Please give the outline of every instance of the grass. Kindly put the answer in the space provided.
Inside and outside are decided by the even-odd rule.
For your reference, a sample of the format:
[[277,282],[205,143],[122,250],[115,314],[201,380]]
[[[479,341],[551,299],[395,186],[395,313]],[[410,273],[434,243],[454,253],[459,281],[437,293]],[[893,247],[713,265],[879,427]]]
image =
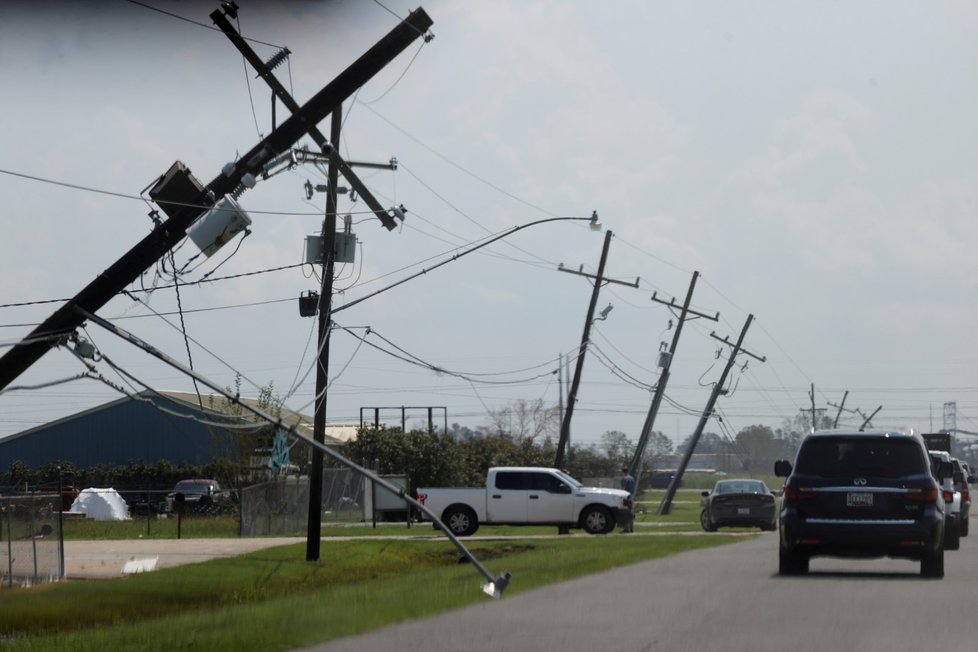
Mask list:
[[[359,539],[326,541],[321,562],[304,562],[304,544],[285,546],[227,559],[162,570],[117,580],[71,582],[0,592],[0,633],[4,650],[74,651],[137,650],[287,650],[362,632],[387,624],[417,618],[487,599],[478,586],[485,580],[468,564],[460,564],[456,550],[442,540],[401,539],[397,540]],[[508,570],[514,575],[506,596],[549,583],[680,552],[743,539],[727,535],[677,536],[580,536],[498,541],[470,541],[469,546],[493,574]],[[418,586],[424,586],[424,599],[418,599]]]

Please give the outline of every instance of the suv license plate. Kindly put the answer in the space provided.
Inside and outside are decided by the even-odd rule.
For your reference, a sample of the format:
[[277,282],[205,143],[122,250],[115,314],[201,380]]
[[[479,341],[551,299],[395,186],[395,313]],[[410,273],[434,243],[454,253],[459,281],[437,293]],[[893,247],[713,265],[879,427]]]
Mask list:
[[847,506],[853,507],[872,506],[873,504],[873,493],[847,493]]
[[737,511],[738,515],[750,515],[750,508],[748,507],[739,507]]

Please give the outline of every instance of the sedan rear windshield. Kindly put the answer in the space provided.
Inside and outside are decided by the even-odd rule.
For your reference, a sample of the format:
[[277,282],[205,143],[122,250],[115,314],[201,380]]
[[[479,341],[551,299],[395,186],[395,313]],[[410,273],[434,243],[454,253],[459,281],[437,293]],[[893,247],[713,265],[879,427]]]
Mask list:
[[916,441],[885,438],[818,438],[805,441],[797,456],[796,473],[832,477],[870,476],[894,478],[927,473],[929,468],[928,460],[921,447]]

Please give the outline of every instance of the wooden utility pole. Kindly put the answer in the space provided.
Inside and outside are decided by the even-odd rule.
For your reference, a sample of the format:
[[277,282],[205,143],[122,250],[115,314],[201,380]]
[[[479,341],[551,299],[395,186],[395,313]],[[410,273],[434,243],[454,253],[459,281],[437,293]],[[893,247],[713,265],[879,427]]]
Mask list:
[[841,402],[837,407],[833,403],[829,403],[830,406],[839,408],[833,424],[833,428],[838,428],[839,421],[848,395],[848,390],[845,390],[843,398]]
[[[320,296],[318,332],[319,352],[317,367],[313,437],[316,442],[325,444],[325,419],[327,399],[326,392],[328,377],[331,323],[332,289],[334,279],[337,201],[338,166],[331,161],[327,170],[328,186],[322,235],[323,239],[323,272]],[[320,547],[322,514],[323,454],[319,448],[313,448],[309,478],[309,498],[307,528],[307,561],[317,561],[320,557]],[[330,143],[338,150],[342,118],[342,107],[337,107],[332,114]]]
[[570,434],[570,424],[574,409],[586,352],[589,340],[591,327],[602,281],[611,239],[613,234],[610,230],[606,232],[601,256],[597,273],[595,277],[581,342],[579,347],[574,374],[569,392],[555,457],[555,467],[563,468],[564,464],[565,450]]
[[95,313],[184,238],[188,227],[215,203],[240,185],[246,174],[257,177],[273,158],[292,146],[310,127],[323,119],[434,24],[424,10],[419,8],[315,95],[296,112],[202,189],[187,198],[186,205],[171,205],[168,219],[161,224],[0,358],[0,389],[5,388],[38,360],[59,341],[84,323],[84,312]]
[[[665,515],[671,513],[671,504],[690,459],[708,420],[712,416],[715,403],[720,394],[725,392],[723,386],[738,354],[743,352],[763,362],[767,359],[757,356],[742,348],[742,344],[753,318],[753,314],[749,315],[737,341],[733,348],[719,380],[715,385],[701,416],[696,429],[691,438],[690,442],[662,500],[658,509],[658,515]],[[710,336],[729,345],[727,338],[719,338],[713,332]]]
[[[696,316],[718,321],[719,313],[714,316],[707,315],[690,309],[691,298],[699,275],[699,271],[694,271],[678,320],[668,352],[660,352],[660,364],[662,368],[645,422],[643,426],[635,452],[629,468],[629,473],[635,480],[634,494],[638,489],[641,470],[641,460],[643,456],[669,379],[671,363],[674,357],[683,326],[688,314],[692,313]],[[655,292],[650,299],[676,309],[675,298],[668,302],[658,299]]]
[[[323,243],[323,276],[319,301],[318,350],[313,439],[319,443],[325,444],[326,389],[328,382],[329,346],[332,306],[332,287],[334,278],[338,182],[340,173],[377,216],[388,230],[394,229],[396,222],[374,197],[347,163],[339,155],[339,142],[342,123],[342,105],[338,105],[332,113],[331,132],[329,141],[315,124],[308,126],[308,133],[328,158],[326,207],[322,233]],[[272,68],[289,54],[287,50],[283,50],[268,62],[263,62],[228,21],[224,13],[236,17],[236,8],[225,5],[224,12],[215,9],[210,18],[227,36],[273,91],[273,112],[276,96],[293,114],[299,106],[272,72]],[[313,448],[309,478],[309,500],[307,526],[307,561],[317,561],[320,557],[320,545],[322,513],[323,452],[318,448]]]
[[[638,288],[638,278],[634,283],[604,278],[604,271],[611,240],[613,234],[610,230],[606,232],[597,274],[593,275],[587,274],[580,270],[576,271],[567,269],[560,265],[558,270],[592,278],[594,283],[574,372],[561,425],[561,431],[555,457],[555,467],[563,469],[565,453],[570,437],[570,426],[582,373],[585,355],[590,339],[590,330],[594,320],[594,315],[601,287],[605,283],[618,283]],[[591,219],[596,221],[597,217],[595,212]]]

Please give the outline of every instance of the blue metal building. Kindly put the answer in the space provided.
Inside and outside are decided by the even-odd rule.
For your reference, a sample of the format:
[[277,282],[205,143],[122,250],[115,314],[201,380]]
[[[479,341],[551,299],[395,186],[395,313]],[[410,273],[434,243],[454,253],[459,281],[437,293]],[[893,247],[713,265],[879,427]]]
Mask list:
[[9,468],[11,463],[18,460],[33,468],[58,460],[71,462],[77,468],[120,465],[141,461],[148,463],[166,460],[176,464],[205,464],[216,459],[227,458],[233,450],[233,437],[236,432],[200,422],[220,423],[228,421],[228,416],[216,410],[201,407],[196,402],[180,399],[181,393],[154,393],[146,391],[134,397],[125,397],[55,421],[0,439],[0,468]]

